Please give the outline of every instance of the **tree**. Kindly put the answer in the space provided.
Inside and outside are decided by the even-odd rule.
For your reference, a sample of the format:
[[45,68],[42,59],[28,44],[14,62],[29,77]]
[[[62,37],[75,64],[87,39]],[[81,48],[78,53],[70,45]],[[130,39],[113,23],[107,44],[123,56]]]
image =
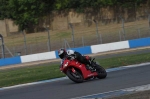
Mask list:
[[54,0],[43,0],[45,1],[41,0],[9,0],[9,7],[11,10],[11,14],[12,18],[19,27],[20,30],[23,30],[27,28],[31,25],[39,24],[38,23],[38,21],[40,17],[44,16],[48,13],[53,10],[53,8]]
[[83,11],[85,8],[90,8],[88,7],[93,8],[108,6],[113,6],[128,7],[126,8],[131,7],[133,7],[133,4],[140,5],[141,3],[145,3],[149,0],[56,0],[56,2],[55,6],[57,10],[70,9],[72,8],[75,9]]
[[146,3],[150,0],[0,0],[0,19],[8,18],[13,19],[16,24],[18,25],[20,30],[23,30],[29,27],[29,26],[38,24],[40,18],[44,16],[45,16],[51,12],[55,10],[73,9],[74,9],[79,12],[83,12],[85,9],[86,8],[92,8],[96,9],[101,7],[108,6],[126,7],[128,8],[131,7],[135,7],[132,5],[136,5],[137,6],[141,4]]
[[10,10],[8,6],[9,0],[0,0],[0,6],[1,4],[0,9],[0,18],[1,20],[5,18],[11,18],[10,13],[10,11],[8,10]]

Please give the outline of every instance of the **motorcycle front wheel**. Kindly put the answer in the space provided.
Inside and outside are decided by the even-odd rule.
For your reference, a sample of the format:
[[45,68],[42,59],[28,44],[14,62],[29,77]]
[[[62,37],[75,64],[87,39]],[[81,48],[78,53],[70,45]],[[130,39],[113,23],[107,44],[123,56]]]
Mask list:
[[76,70],[75,74],[74,71],[73,73],[71,69],[68,69],[66,73],[66,74],[69,78],[70,79],[75,82],[77,83],[81,83],[85,80],[84,79],[82,75],[79,71]]

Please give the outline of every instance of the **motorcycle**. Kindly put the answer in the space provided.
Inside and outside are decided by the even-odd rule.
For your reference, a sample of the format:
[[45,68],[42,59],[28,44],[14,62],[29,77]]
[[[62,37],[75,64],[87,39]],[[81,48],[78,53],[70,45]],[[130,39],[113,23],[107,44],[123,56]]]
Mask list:
[[91,58],[88,56],[83,56],[87,59],[89,59],[90,63],[91,61],[92,66],[88,66],[88,68],[86,65],[82,64],[75,59],[71,60],[67,58],[65,58],[62,62],[60,67],[60,71],[67,75],[69,79],[77,83],[81,83],[92,78],[96,79],[94,78],[102,79],[106,78],[107,74],[106,70],[101,66],[97,64],[94,60],[95,60],[95,58]]

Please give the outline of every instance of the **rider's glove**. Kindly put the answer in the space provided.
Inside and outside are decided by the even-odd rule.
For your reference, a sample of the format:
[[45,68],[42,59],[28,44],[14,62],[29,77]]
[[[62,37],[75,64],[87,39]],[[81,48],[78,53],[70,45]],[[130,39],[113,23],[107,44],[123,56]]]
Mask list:
[[74,60],[76,58],[72,56],[70,59],[70,60]]
[[68,55],[67,59],[68,58],[69,60],[73,60],[77,57],[74,55]]
[[74,56],[75,60],[77,57],[75,53]]

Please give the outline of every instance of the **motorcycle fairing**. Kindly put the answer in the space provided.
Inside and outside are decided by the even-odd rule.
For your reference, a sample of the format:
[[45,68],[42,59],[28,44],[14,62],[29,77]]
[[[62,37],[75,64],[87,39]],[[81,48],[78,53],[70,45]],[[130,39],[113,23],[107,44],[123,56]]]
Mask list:
[[[89,70],[86,69],[85,65],[80,63],[76,60],[66,60],[68,59],[64,60],[62,64],[61,71],[63,70],[64,72],[64,74],[69,67],[70,69],[70,67],[79,69],[82,73],[84,79],[94,76],[98,75],[97,72],[93,72],[93,73]],[[74,68],[74,70],[75,70],[75,69]]]

